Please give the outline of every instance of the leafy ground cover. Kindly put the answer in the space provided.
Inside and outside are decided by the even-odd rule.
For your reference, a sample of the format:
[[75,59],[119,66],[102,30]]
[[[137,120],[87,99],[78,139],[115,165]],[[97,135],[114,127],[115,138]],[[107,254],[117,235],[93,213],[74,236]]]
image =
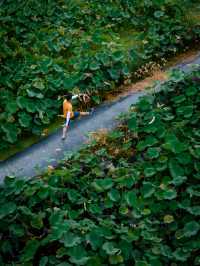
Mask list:
[[[124,97],[131,93],[140,91],[145,90],[153,86],[155,82],[167,80],[168,76],[167,72],[165,72],[168,68],[173,67],[184,62],[189,62],[196,58],[198,51],[190,49],[189,51],[181,53],[167,61],[163,69],[160,68],[159,64],[155,64],[151,65],[143,71],[141,67],[136,73],[138,73],[138,78],[142,76],[141,80],[131,82],[130,79],[124,80],[123,84],[115,88],[115,90],[107,92],[102,98],[102,101],[106,102],[117,101],[120,97]],[[35,143],[40,142],[43,138],[47,138],[49,135],[53,134],[60,128],[63,123],[63,118],[58,118],[44,129],[40,137],[35,135],[21,137],[16,144],[12,144],[9,148],[0,152],[0,162],[5,160],[28,148]],[[89,106],[89,101],[88,103],[78,102],[75,107],[83,111],[88,110]]]
[[5,150],[9,145],[17,142],[19,138],[32,134],[40,135],[44,128],[54,120],[62,103],[56,98],[67,91],[83,91],[91,94],[93,102],[98,103],[100,94],[112,89],[125,78],[149,60],[157,60],[162,57],[171,55],[177,52],[185,46],[198,39],[199,35],[198,21],[190,20],[186,15],[191,5],[191,1],[167,0],[151,1],[133,1],[129,0],[107,1],[106,2],[89,0],[85,1],[58,1],[52,0],[47,3],[43,1],[11,1],[2,1],[0,12],[1,27],[0,34],[2,41],[0,45],[1,71],[0,84],[1,88],[0,101],[0,133],[1,139],[0,150]]
[[200,187],[199,183],[200,165],[200,71],[197,70],[186,76],[181,72],[175,72],[170,81],[162,85],[162,90],[144,97],[135,105],[131,107],[130,112],[124,115],[120,126],[110,133],[97,135],[89,145],[84,149],[61,162],[60,166],[56,169],[49,168],[47,173],[33,180],[23,180],[6,177],[4,185],[0,187],[0,221],[1,235],[0,239],[1,265],[57,265],[61,266],[78,265],[135,265],[139,266],[182,265],[200,265],[200,225],[199,221],[200,209]]

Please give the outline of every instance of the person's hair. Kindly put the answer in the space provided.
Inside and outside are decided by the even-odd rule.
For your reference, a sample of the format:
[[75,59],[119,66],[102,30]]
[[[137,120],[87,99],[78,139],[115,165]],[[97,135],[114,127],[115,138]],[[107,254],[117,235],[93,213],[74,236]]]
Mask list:
[[69,93],[63,96],[69,101],[72,99],[72,95],[73,94]]

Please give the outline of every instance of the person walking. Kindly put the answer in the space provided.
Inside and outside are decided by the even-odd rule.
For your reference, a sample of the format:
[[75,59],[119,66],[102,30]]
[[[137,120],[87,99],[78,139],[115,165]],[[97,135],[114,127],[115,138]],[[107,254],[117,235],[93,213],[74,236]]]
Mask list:
[[91,114],[91,112],[83,112],[73,111],[72,100],[77,99],[75,98],[80,98],[82,97],[84,102],[88,101],[90,97],[85,94],[72,95],[71,93],[66,94],[68,95],[64,95],[63,108],[63,115],[59,115],[65,118],[65,123],[63,129],[62,139],[63,141],[66,137],[67,130],[70,124],[70,120],[73,119],[75,119],[81,116],[86,116]]

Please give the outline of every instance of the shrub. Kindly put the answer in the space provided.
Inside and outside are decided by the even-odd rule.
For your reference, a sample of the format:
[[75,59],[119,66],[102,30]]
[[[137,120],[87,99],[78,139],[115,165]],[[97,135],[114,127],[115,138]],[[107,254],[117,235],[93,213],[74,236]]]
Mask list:
[[199,145],[200,129],[199,125],[200,113],[199,105],[200,101],[199,93],[200,71],[196,71],[184,77],[182,73],[175,73],[171,81],[163,85],[162,89],[159,93],[143,97],[125,116],[119,128],[95,140],[87,147],[66,160],[56,169],[49,168],[48,172],[42,176],[28,181],[17,179],[7,178],[0,190],[0,222],[1,234],[0,245],[2,265],[115,265],[172,265],[199,265],[199,236],[200,226],[198,217],[200,213],[199,200],[200,193],[199,180],[200,167],[199,160],[200,154]]

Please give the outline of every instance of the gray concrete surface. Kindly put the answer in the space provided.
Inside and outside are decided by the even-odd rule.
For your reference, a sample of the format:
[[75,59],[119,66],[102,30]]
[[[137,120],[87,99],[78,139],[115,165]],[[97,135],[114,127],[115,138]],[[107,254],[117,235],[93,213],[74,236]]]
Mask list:
[[[120,113],[128,111],[130,105],[136,103],[140,96],[144,95],[145,92],[136,92],[118,100],[118,101],[107,104],[103,104],[96,109],[92,115],[71,123],[67,138],[63,141],[61,140],[62,130],[61,128],[55,133],[28,148],[5,161],[0,163],[0,182],[1,184],[6,176],[27,177],[33,177],[46,169],[48,165],[56,166],[66,153],[75,151],[79,149],[87,139],[88,133],[101,129],[112,129],[118,124],[116,119]],[[191,65],[195,64],[200,66],[200,53],[194,60],[175,66],[187,72],[191,70]]]

